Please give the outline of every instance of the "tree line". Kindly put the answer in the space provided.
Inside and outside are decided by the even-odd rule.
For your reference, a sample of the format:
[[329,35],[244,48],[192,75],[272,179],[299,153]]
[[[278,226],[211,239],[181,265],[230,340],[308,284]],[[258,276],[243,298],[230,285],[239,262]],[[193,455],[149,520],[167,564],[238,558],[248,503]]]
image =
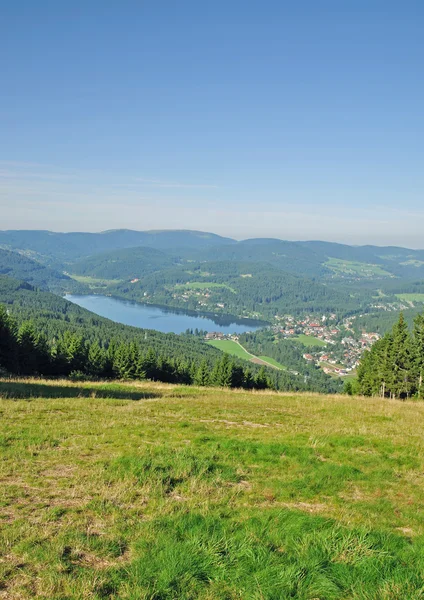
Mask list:
[[46,334],[38,330],[32,321],[25,321],[19,327],[4,306],[0,304],[0,371],[4,375],[67,377],[111,378],[129,380],[136,379],[205,386],[235,387],[249,389],[264,389],[273,387],[263,367],[255,372],[234,362],[226,353],[211,361],[204,358],[199,362],[182,357],[180,358],[157,353],[150,345],[141,345],[135,341],[121,341],[113,339],[106,344],[100,344],[97,340],[91,341],[86,339],[80,334],[65,330],[50,340]]
[[[181,335],[137,328],[117,323],[92,313],[54,294],[37,289],[25,282],[18,281],[0,274],[0,304],[4,304],[15,319],[18,328],[27,321],[32,322],[38,332],[42,332],[52,346],[66,334],[72,333],[90,344],[96,342],[104,350],[108,349],[111,339],[115,345],[136,343],[143,352],[148,348],[152,348],[156,356],[165,356],[168,361],[184,362],[198,366],[205,360],[211,373],[215,364],[222,359],[222,352],[203,342],[204,332],[189,331]],[[272,388],[285,391],[325,391],[330,393],[335,390],[324,386],[314,373],[305,377],[303,369],[305,362],[300,354],[297,368],[286,370],[280,370],[265,366],[266,377],[271,383]],[[248,368],[254,380],[263,366],[247,362],[237,357],[232,357],[231,360],[237,367]],[[264,353],[280,361],[280,356]],[[294,375],[293,371],[299,371],[299,375]],[[320,374],[328,380],[327,376]]]
[[402,312],[397,322],[393,327],[392,330],[374,344],[371,349],[364,353],[358,370],[357,390],[352,390],[364,395],[406,399],[412,397],[424,398],[424,387],[423,383],[424,371],[424,314],[416,315],[411,332]]

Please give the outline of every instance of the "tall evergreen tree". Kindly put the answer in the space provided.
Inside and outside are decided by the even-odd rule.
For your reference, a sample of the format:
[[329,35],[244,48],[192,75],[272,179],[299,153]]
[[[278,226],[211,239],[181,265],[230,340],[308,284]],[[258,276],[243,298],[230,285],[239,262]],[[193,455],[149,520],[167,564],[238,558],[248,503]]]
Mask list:
[[12,373],[16,373],[18,368],[18,349],[15,330],[15,326],[6,309],[3,305],[0,305],[0,368],[2,368],[8,372]]
[[255,387],[258,389],[265,389],[270,386],[269,385],[269,384],[264,367],[261,367],[255,379]]
[[39,367],[37,343],[37,334],[33,322],[24,322],[19,329],[17,335],[19,359],[19,373],[23,375],[31,375],[39,373]]
[[98,377],[103,376],[105,372],[106,360],[106,355],[104,351],[96,340],[89,345],[87,360],[87,365],[86,370],[87,374],[94,377]]
[[421,399],[424,395],[424,388],[423,384],[424,374],[424,314],[420,314],[414,319],[413,342],[414,351],[413,356],[417,389],[418,395]]
[[395,397],[402,398],[409,397],[413,388],[413,373],[412,369],[413,365],[411,340],[407,324],[402,313],[401,313],[398,321],[395,325],[392,332],[393,342],[391,347],[390,360],[393,375],[392,394]]
[[210,378],[209,373],[209,367],[207,361],[203,359],[198,368],[195,375],[194,380],[194,384],[200,386],[205,386],[209,385]]

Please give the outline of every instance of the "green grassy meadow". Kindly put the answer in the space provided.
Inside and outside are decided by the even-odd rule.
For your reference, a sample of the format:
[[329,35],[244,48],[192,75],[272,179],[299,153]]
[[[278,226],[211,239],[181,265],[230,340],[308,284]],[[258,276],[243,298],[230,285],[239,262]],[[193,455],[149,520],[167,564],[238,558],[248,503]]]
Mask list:
[[259,362],[265,363],[272,367],[280,369],[284,369],[286,368],[275,360],[269,357],[265,356],[259,356],[257,357],[253,355],[248,353],[241,345],[236,342],[232,340],[211,340],[207,342],[207,343],[215,347],[221,351],[248,361],[253,362]]
[[285,370],[287,367],[283,365],[276,360],[270,357],[266,356],[258,356],[259,359],[270,364],[271,365],[279,369]]
[[404,293],[402,294],[396,294],[396,297],[402,300],[410,302],[423,303],[424,303],[424,294],[422,293]]
[[392,277],[394,276],[380,266],[375,264],[365,263],[334,258],[329,258],[324,264],[336,274],[343,276],[351,276],[363,278],[382,277]]
[[235,341],[229,340],[211,340],[206,343],[224,352],[248,361],[252,360],[252,355],[245,351],[243,347]]
[[72,383],[65,381],[0,381],[0,598],[17,600],[32,598],[53,600],[88,599],[279,600],[289,598],[316,600],[399,600],[424,598],[424,404],[376,399],[221,390],[141,382],[128,384]]
[[217,288],[225,288],[236,294],[237,293],[235,289],[223,283],[203,282],[192,282],[184,284],[176,284],[174,288],[181,289],[201,290]]
[[324,347],[328,344],[322,340],[318,338],[312,336],[304,335],[306,334],[301,334],[293,338],[288,338],[303,345],[307,347]]
[[70,277],[80,283],[86,284],[88,286],[93,289],[103,288],[121,283],[121,280],[111,279],[106,279],[96,278],[88,276],[82,276],[71,274]]

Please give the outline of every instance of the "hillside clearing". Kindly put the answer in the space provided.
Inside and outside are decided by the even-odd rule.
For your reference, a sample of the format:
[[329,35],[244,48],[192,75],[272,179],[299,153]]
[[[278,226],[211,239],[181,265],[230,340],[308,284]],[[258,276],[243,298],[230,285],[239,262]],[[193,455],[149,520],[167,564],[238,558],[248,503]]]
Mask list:
[[379,265],[355,261],[352,261],[335,258],[331,258],[325,262],[324,265],[333,271],[337,275],[346,277],[347,276],[359,278],[388,277],[394,277],[391,273],[384,269]]
[[421,599],[424,571],[424,477],[424,403],[330,396],[253,393],[140,382],[131,384],[31,380],[0,382],[0,466],[0,598],[93,599],[278,599]]
[[199,282],[195,281],[184,284],[176,284],[174,288],[179,289],[204,290],[218,288],[228,289],[235,294],[238,294],[236,290],[230,286],[224,283],[204,282]]
[[422,293],[402,293],[400,294],[395,294],[398,299],[414,303],[424,303],[424,294]]
[[83,276],[72,274],[68,274],[71,278],[80,283],[86,284],[89,288],[93,289],[115,285],[119,284],[122,280],[114,279],[109,279],[97,278],[89,276]]
[[279,369],[285,369],[285,367],[272,358],[265,356],[256,356],[246,351],[240,343],[232,340],[209,340],[207,343],[224,352],[242,359],[259,364]]
[[308,335],[302,334],[301,334],[293,338],[288,338],[289,340],[294,341],[303,345],[307,347],[324,347],[327,345],[326,342],[316,337]]

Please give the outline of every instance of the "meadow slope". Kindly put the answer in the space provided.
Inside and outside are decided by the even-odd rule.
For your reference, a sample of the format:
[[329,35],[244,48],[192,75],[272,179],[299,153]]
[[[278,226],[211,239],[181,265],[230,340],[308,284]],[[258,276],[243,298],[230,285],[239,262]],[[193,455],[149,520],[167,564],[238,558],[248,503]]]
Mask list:
[[424,597],[424,404],[337,396],[301,395],[207,389],[141,382],[132,384],[72,383],[65,381],[1,380],[0,389],[0,599],[194,599],[306,599],[416,599]]

